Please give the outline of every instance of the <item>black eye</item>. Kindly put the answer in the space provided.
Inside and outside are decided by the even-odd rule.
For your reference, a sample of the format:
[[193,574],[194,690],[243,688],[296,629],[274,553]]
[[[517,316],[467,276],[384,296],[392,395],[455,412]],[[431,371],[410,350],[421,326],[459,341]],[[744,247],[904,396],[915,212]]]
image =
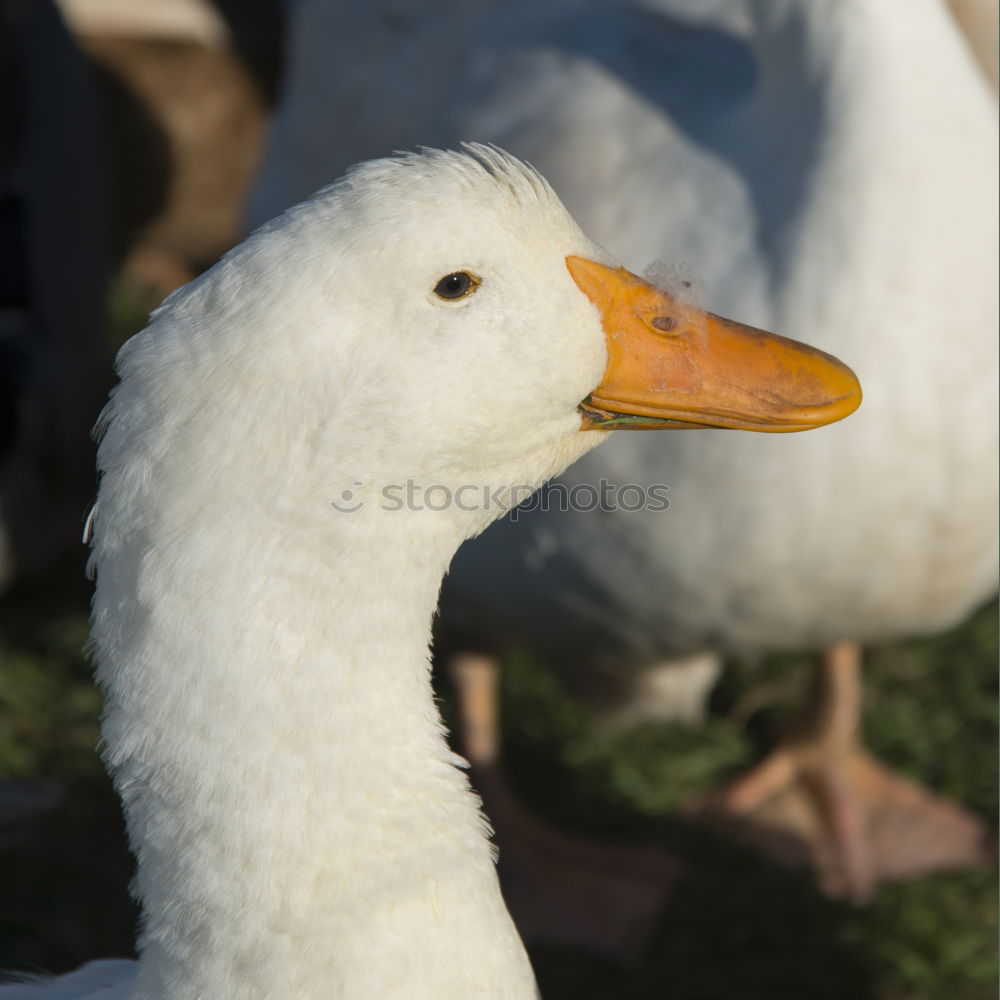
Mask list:
[[434,289],[435,294],[446,300],[457,300],[470,294],[479,286],[480,280],[466,272],[462,271],[449,274],[440,279]]

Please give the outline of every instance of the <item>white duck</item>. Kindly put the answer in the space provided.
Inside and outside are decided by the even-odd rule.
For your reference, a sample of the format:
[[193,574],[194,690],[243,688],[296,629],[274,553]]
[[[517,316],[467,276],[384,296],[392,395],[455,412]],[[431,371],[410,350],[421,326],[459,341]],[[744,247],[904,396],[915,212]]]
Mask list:
[[[665,482],[673,487],[669,514],[531,513],[498,525],[459,555],[444,588],[444,619],[491,627],[498,641],[526,640],[633,717],[654,716],[675,696],[678,657],[691,656],[704,682],[714,678],[718,653],[790,648],[826,649],[825,679],[837,694],[828,721],[808,744],[777,756],[729,799],[743,813],[804,784],[822,789],[805,822],[831,888],[864,898],[880,878],[978,856],[981,826],[891,780],[856,747],[858,644],[939,630],[957,622],[996,588],[996,146],[996,103],[944,0],[912,0],[902,12],[881,0],[769,0],[700,4],[671,0],[602,5],[573,2],[472,4],[456,11],[429,4],[418,24],[373,5],[298,0],[293,6],[291,76],[255,204],[270,209],[298,196],[314,172],[330,169],[378,144],[407,143],[414,128],[446,145],[456,133],[501,142],[555,178],[570,208],[599,240],[630,263],[680,258],[708,282],[715,306],[843,352],[857,362],[869,401],[859,418],[809,441],[742,440],[730,435],[671,435],[667,441],[621,436],[597,459],[577,464],[563,482]],[[904,850],[891,805],[906,831],[925,830],[928,839]]]
[[[510,483],[538,485],[603,439],[601,414],[580,404],[588,396],[647,425],[671,426],[677,419],[776,430],[804,429],[841,418],[861,400],[853,374],[826,354],[687,308],[611,263],[606,253],[583,235],[541,176],[495,148],[470,147],[467,154],[432,152],[367,163],[260,230],[201,278],[175,293],[123,350],[98,458],[102,476],[93,529],[93,645],[107,704],[102,732],[139,866],[135,887],[144,912],[138,963],[95,963],[61,980],[0,987],[1,998],[253,998],[425,1000],[535,997],[532,970],[500,895],[484,819],[445,737],[430,682],[427,641],[441,577],[458,545],[498,515],[497,507],[474,499],[507,495]],[[469,492],[444,510],[398,508],[382,491],[409,480]],[[702,373],[697,385],[671,386],[693,368]]]

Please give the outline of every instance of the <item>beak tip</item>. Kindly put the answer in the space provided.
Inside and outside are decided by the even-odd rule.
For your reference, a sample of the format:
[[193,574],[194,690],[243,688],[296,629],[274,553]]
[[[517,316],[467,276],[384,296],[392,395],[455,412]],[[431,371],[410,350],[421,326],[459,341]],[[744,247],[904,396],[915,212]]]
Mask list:
[[843,373],[844,392],[837,398],[831,401],[830,405],[832,410],[830,422],[837,422],[851,415],[860,407],[863,397],[862,387],[859,380],[853,370],[841,362],[837,362]]

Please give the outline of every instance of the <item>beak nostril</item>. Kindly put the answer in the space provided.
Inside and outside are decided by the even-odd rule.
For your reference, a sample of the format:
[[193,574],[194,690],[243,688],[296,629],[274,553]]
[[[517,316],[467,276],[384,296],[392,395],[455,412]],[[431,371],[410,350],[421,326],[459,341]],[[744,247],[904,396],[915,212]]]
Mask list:
[[677,327],[678,323],[675,318],[668,316],[657,316],[652,318],[651,325],[658,330],[665,332],[673,331]]

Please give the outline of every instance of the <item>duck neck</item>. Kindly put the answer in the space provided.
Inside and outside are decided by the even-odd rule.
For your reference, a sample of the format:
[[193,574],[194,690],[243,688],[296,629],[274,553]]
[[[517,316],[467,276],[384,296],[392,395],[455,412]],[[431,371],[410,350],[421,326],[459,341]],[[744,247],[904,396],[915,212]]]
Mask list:
[[[522,999],[536,996],[530,966],[504,906],[478,803],[447,744],[431,688],[428,641],[441,576],[459,540],[450,533],[388,513],[361,519],[332,513],[328,532],[277,533],[261,523],[246,535],[191,530],[167,558],[119,558],[118,564],[136,566],[133,580],[99,569],[95,617],[101,677],[108,699],[104,733],[139,866],[136,885],[144,914],[137,996],[179,999],[213,997],[278,998],[378,997],[417,1000],[488,995]],[[115,639],[102,626],[112,609],[120,624]],[[121,592],[137,595],[134,603],[115,600]]]

